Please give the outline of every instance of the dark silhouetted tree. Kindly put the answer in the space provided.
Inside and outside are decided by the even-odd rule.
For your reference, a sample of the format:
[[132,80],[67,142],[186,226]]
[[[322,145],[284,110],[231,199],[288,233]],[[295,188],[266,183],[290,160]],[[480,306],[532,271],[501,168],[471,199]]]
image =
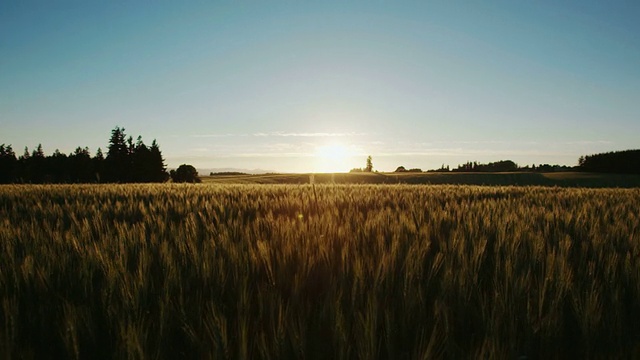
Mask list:
[[370,154],[367,158],[366,162],[366,166],[364,170],[367,172],[372,172],[373,168],[372,157]]
[[77,147],[72,155],[70,155],[68,159],[70,168],[69,169],[69,173],[70,181],[74,183],[86,183],[95,181],[95,174],[92,167],[92,163],[90,153],[88,148],[86,146],[85,148]]
[[129,149],[124,128],[117,127],[112,130],[108,148],[108,152],[105,161],[105,172],[104,177],[106,182],[128,182],[131,176],[131,163],[129,153]]
[[173,182],[178,183],[186,183],[184,182],[193,183],[197,183],[201,182],[200,178],[198,177],[198,173],[196,169],[192,165],[182,164],[175,170],[171,170],[170,175]]
[[23,154],[20,158],[19,160],[25,160],[31,157],[31,155],[27,146],[25,146]]
[[154,182],[163,182],[168,180],[169,176],[166,171],[166,168],[162,154],[156,140],[154,139],[150,148],[149,161],[150,162],[148,170],[149,172],[149,181]]
[[112,132],[107,156],[102,167],[104,175],[104,181],[109,182],[161,182],[166,181],[168,177],[160,149],[155,139],[150,148],[144,143],[142,137],[139,135],[135,144],[131,136],[127,137],[123,128],[116,127]]
[[103,181],[102,177],[104,176],[104,165],[105,159],[101,148],[97,148],[96,154],[92,160],[92,163],[93,169],[95,173],[95,178],[97,182],[99,182]]
[[35,183],[42,183],[45,181],[46,173],[45,175],[46,158],[41,144],[38,144],[37,148],[33,151],[31,156],[26,161],[26,165],[29,169],[30,179],[28,182]]
[[[132,135],[127,138],[127,147],[128,155],[133,155],[134,151],[135,153],[135,148]],[[141,137],[138,138],[141,139]]]
[[59,149],[56,149],[51,157],[47,157],[47,177],[46,182],[55,183],[66,183],[70,182],[70,175],[69,177],[70,166],[68,158],[65,154],[60,152]]
[[151,147],[147,147],[144,143],[141,136],[139,136],[136,143],[132,154],[133,162],[133,166],[134,182],[162,182],[167,181],[168,177],[160,149],[155,139],[152,143]]
[[11,145],[5,146],[3,143],[0,147],[0,183],[11,183],[16,181],[16,174],[18,161],[14,152]]
[[31,155],[27,146],[25,146],[23,154],[18,158],[17,171],[16,177],[17,182],[26,183],[30,182],[31,177],[31,173],[30,168],[31,165],[29,161]]
[[138,136],[135,146],[131,152],[133,168],[133,173],[132,182],[149,182],[150,165],[150,150],[144,143],[141,136]]

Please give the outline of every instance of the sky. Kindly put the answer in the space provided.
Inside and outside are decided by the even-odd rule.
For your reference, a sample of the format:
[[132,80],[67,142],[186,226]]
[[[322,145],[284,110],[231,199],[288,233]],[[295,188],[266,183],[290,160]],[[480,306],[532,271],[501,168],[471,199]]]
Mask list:
[[279,1],[191,1],[95,0],[60,1],[4,0],[0,4],[0,143],[11,144],[18,155],[41,144],[48,155],[57,149],[68,154],[79,146],[106,150],[111,130],[119,125],[135,138],[140,134],[147,145],[156,139],[170,169],[186,163],[201,169],[260,169],[282,172],[346,171],[364,165],[371,154],[375,171],[393,171],[397,167],[435,169],[444,164],[454,167],[467,161],[490,162],[510,159],[521,165],[535,164],[576,165],[580,155],[640,148],[640,1]]

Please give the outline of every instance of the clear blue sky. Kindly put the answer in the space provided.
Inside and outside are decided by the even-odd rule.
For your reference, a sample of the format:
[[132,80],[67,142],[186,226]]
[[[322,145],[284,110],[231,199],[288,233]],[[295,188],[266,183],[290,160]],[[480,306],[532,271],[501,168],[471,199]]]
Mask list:
[[51,1],[7,0],[0,2],[0,143],[12,144],[18,155],[41,142],[47,155],[58,149],[68,154],[77,146],[106,149],[110,131],[117,125],[125,127],[128,135],[142,135],[147,144],[156,138],[170,168],[186,162],[200,168],[259,168],[278,171],[321,171],[330,162],[343,171],[363,166],[367,155],[372,155],[375,169],[390,171],[400,165],[430,169],[447,163],[453,167],[468,160],[483,162],[511,159],[520,164],[545,163],[574,165],[580,155],[640,147],[640,1],[333,1]]

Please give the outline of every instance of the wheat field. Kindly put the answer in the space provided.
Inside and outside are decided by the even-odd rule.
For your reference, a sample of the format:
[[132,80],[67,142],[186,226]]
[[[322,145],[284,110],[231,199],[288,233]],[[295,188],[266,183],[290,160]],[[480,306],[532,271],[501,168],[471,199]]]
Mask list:
[[425,185],[157,185],[0,185],[0,357],[7,359],[35,358],[148,359],[411,359],[434,358],[631,358],[640,356],[640,225],[640,189],[574,189],[542,187],[500,187]]

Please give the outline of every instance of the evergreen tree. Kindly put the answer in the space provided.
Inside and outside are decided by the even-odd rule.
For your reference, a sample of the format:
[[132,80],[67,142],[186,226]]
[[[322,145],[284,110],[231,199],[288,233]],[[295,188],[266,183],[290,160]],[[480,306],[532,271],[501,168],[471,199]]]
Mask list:
[[41,144],[38,144],[37,148],[32,152],[32,156],[26,160],[28,165],[30,176],[28,182],[35,183],[41,183],[45,182],[46,175],[45,173],[46,161],[44,152]]
[[15,181],[15,174],[18,160],[17,159],[11,145],[5,146],[3,143],[0,147],[0,183],[11,183]]
[[95,175],[95,179],[97,182],[101,182],[104,174],[104,165],[105,159],[101,148],[99,147],[96,152],[96,154],[92,160],[93,168]]
[[94,159],[100,160],[104,160],[104,156],[101,148],[99,147],[96,152]]
[[69,158],[70,170],[70,178],[71,182],[78,183],[85,183],[92,182],[94,178],[90,153],[88,148],[86,146],[85,148],[77,147],[74,152]]
[[29,152],[29,150],[27,146],[25,146],[23,155],[21,156],[19,160],[26,160],[30,158],[31,156]]
[[150,182],[164,182],[168,180],[169,176],[166,171],[166,168],[162,154],[156,140],[154,139],[151,146],[150,150],[149,163],[150,161],[149,170]]
[[125,182],[129,181],[131,168],[130,164],[129,149],[124,128],[117,127],[112,130],[108,148],[108,152],[105,161],[105,175],[104,177],[106,182]]
[[127,154],[128,150],[125,139],[126,139],[125,128],[115,127],[111,133],[111,137],[109,142],[108,153],[107,157],[121,157]]
[[[127,145],[126,143],[127,149],[127,154],[129,155],[133,155],[135,151],[135,148],[132,135],[127,138]],[[140,137],[139,138],[140,140]]]
[[69,183],[69,162],[68,158],[65,154],[60,152],[59,149],[56,149],[53,154],[53,155],[47,158],[47,169],[48,179],[46,179],[47,182],[62,183]]
[[27,146],[25,146],[24,150],[22,155],[18,157],[18,160],[16,165],[15,174],[15,181],[22,183],[30,182],[30,172],[28,160],[30,159],[31,155]]
[[42,146],[42,144],[38,144],[38,147],[33,152],[32,157],[40,158],[41,159],[45,158],[45,155]]
[[[137,141],[131,153],[132,159],[132,166],[133,173],[131,181],[135,182],[149,182],[149,166],[150,150],[144,143],[141,136],[138,136]],[[130,144],[132,142],[132,138],[130,136],[129,140]]]

